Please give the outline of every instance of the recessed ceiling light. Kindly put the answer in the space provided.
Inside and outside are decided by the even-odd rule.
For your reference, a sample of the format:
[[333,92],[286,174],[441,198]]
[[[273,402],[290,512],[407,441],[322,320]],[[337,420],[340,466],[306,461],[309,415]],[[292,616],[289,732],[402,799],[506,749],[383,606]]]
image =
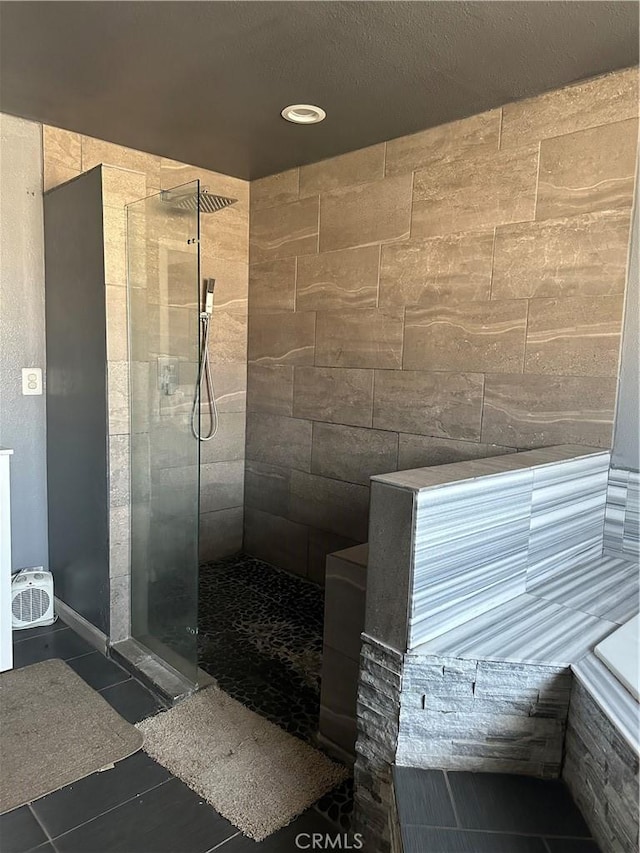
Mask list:
[[326,112],[318,106],[306,104],[296,104],[285,107],[281,112],[282,117],[288,121],[300,124],[311,124],[320,122],[324,120],[326,116]]

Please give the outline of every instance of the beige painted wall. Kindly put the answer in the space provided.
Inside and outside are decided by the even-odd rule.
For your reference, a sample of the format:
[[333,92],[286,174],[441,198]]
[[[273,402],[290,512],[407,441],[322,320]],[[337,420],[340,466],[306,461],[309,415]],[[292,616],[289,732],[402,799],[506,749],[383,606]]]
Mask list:
[[[249,184],[245,181],[49,126],[43,126],[45,191],[100,164],[105,164],[104,212],[110,402],[110,460],[112,474],[120,486],[112,489],[112,546],[118,552],[112,555],[112,587],[122,586],[122,596],[127,598],[129,504],[128,485],[130,430],[127,390],[128,358],[126,291],[126,203],[199,178],[210,191],[239,199],[237,204],[202,220],[201,249],[201,274],[217,278],[215,309],[210,342],[210,353],[220,416],[220,429],[216,440],[202,445],[200,541],[201,559],[212,559],[239,551],[242,544],[246,387],[247,290]],[[163,402],[175,400],[158,396],[151,401],[150,417],[160,419],[172,413],[163,411]]]
[[627,253],[637,145],[638,74],[633,68],[456,122],[253,182],[251,186],[248,398],[246,467],[245,551],[320,581],[326,553],[367,538],[368,478],[373,474],[567,442],[609,447],[611,442]]

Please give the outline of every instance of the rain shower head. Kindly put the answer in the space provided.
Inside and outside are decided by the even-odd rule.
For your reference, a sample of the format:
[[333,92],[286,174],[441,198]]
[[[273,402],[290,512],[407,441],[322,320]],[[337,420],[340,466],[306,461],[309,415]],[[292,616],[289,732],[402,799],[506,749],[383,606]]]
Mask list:
[[175,190],[169,190],[162,193],[163,200],[171,203],[181,210],[194,211],[198,211],[205,214],[214,213],[236,203],[238,199],[216,195],[211,193],[205,188],[201,188],[199,194],[191,191],[181,193]]

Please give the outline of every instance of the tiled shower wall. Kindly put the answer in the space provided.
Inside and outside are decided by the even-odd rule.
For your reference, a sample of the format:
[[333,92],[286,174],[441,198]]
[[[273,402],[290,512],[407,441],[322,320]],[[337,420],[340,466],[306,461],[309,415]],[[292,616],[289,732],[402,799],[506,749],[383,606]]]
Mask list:
[[[213,375],[220,416],[220,430],[215,440],[202,445],[200,541],[202,559],[211,559],[238,551],[242,544],[246,385],[248,222],[249,187],[248,182],[67,131],[44,125],[44,190],[69,180],[100,164],[107,164],[113,191],[104,193],[105,256],[109,387],[109,450],[111,481],[111,573],[112,599],[121,587],[122,600],[128,599],[128,535],[130,500],[128,480],[130,436],[127,376],[128,351],[126,293],[126,203],[196,179],[213,192],[239,199],[237,204],[202,220],[201,249],[201,274],[217,278],[210,348]],[[178,398],[156,396],[150,400],[156,419],[172,417],[167,402]],[[155,453],[150,465],[156,469],[181,464],[173,453]],[[169,308],[168,322],[179,333],[183,326],[184,307]],[[159,480],[179,479],[180,471],[148,471]],[[127,634],[127,626],[112,626],[112,640]],[[193,281],[187,281],[189,296],[177,303],[182,306],[192,300]],[[191,385],[184,393],[191,396]]]
[[368,479],[373,474],[564,443],[610,447],[637,145],[638,73],[633,68],[433,129],[252,182],[251,193],[245,550],[295,572],[321,581],[326,553],[367,539]]

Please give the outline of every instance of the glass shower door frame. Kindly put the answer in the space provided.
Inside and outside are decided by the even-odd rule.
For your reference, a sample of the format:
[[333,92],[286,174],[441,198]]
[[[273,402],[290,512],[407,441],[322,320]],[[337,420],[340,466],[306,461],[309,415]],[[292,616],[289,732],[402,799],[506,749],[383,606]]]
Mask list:
[[[200,297],[200,182],[196,180],[127,205],[129,377],[130,407],[130,493],[131,637],[196,687],[198,680],[197,647],[200,487],[200,443],[190,432],[201,346]],[[195,421],[200,426],[200,406]]]

